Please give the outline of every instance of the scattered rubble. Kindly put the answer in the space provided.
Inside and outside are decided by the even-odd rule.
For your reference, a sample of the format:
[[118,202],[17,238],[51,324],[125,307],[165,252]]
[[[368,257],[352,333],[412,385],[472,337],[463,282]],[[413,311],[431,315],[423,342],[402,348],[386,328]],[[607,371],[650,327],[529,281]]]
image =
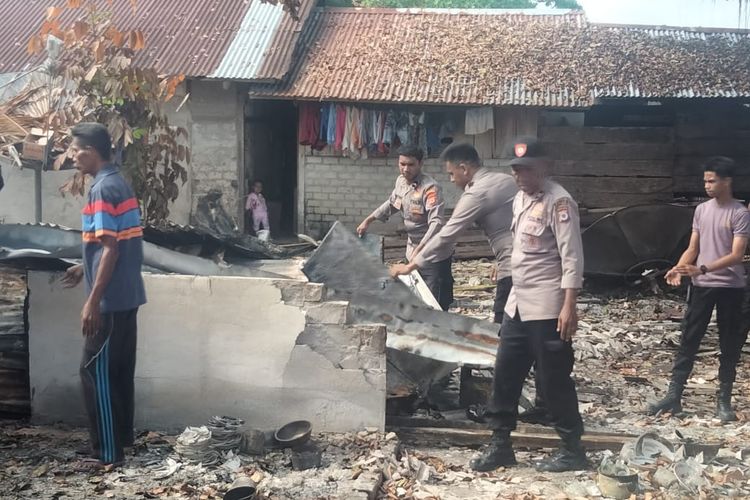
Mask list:
[[[259,500],[306,499],[471,499],[604,498],[600,471],[612,475],[607,463],[617,464],[614,473],[617,485],[637,482],[636,499],[750,497],[750,405],[746,397],[750,388],[747,357],[740,366],[734,401],[739,421],[723,424],[713,416],[719,343],[715,326],[712,321],[685,393],[683,415],[646,416],[644,410],[649,400],[659,397],[665,390],[678,338],[684,298],[678,293],[655,296],[649,288],[629,288],[605,293],[583,292],[580,301],[580,331],[575,341],[578,358],[574,374],[587,431],[622,437],[623,447],[588,452],[593,469],[555,475],[538,473],[532,466],[552,449],[543,441],[525,440],[527,448],[517,448],[519,466],[481,474],[470,471],[466,465],[483,439],[474,439],[472,446],[439,446],[434,441],[402,444],[395,433],[381,434],[371,429],[349,434],[315,434],[310,438],[320,452],[320,466],[302,470],[293,470],[294,450],[265,445],[253,455],[223,450],[216,465],[193,464],[175,456],[176,436],[142,431],[124,467],[94,474],[77,472],[75,449],[86,441],[83,431],[55,427],[33,427],[17,422],[0,423],[0,481],[5,499],[38,498],[80,499],[87,498],[151,498],[220,499],[238,477],[246,477],[256,485]],[[490,319],[494,292],[490,277],[491,262],[456,262],[456,310],[480,319]],[[432,408],[423,412],[426,419],[440,420],[441,413]],[[254,435],[257,442],[263,432],[241,427],[242,436]],[[533,395],[533,377],[529,378],[528,396]],[[463,433],[479,432],[465,427]],[[544,434],[537,426],[533,433]]]
[[[381,471],[387,461],[396,456],[398,441],[395,436],[364,430],[358,433],[338,434],[317,434],[313,436],[320,453],[320,468],[298,471],[292,468],[292,449],[273,449],[263,456],[251,456],[225,452],[215,466],[202,463],[189,463],[173,456],[173,450],[180,437],[154,432],[141,432],[123,467],[95,473],[76,472],[76,448],[81,447],[88,437],[82,430],[59,427],[38,427],[10,421],[0,422],[0,480],[4,499],[50,498],[76,500],[87,498],[199,499],[204,500],[221,499],[237,478],[248,478],[257,487],[259,500],[278,500],[319,498],[363,500],[374,497],[381,483]],[[197,432],[193,429],[190,433],[205,437],[209,431]]]

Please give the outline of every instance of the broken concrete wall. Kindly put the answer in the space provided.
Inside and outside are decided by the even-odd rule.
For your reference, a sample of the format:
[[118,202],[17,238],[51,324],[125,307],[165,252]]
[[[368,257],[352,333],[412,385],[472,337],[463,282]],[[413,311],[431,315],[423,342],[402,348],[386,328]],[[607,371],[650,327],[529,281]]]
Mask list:
[[[136,427],[175,429],[203,423],[212,415],[230,415],[243,418],[252,426],[268,429],[299,418],[311,420],[317,430],[346,431],[368,426],[383,428],[385,416],[385,327],[348,325],[348,303],[323,301],[323,287],[301,281],[247,278],[144,275],[149,302],[139,313],[138,356],[136,379]],[[72,423],[84,423],[78,373],[82,344],[78,315],[83,301],[83,290],[62,290],[57,274],[46,272],[29,273],[30,305],[29,313],[32,416],[38,422],[62,421]]]

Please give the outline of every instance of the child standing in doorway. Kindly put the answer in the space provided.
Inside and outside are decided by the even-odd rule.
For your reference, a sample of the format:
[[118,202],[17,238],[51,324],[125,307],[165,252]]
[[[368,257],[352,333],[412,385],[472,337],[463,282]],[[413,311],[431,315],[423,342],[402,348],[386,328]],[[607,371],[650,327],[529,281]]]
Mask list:
[[268,219],[268,213],[266,201],[262,194],[263,184],[261,181],[256,180],[253,184],[251,193],[248,195],[245,209],[251,213],[253,222],[254,233],[258,236],[261,229],[270,232],[270,230]]

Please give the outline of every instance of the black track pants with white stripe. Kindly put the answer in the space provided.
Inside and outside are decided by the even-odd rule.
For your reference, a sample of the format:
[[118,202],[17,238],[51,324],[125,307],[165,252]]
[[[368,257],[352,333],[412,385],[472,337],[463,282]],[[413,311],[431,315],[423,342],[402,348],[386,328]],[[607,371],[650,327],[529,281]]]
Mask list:
[[85,339],[84,350],[80,370],[83,392],[89,424],[90,440],[93,456],[105,464],[121,462],[124,458],[123,447],[133,445],[134,377],[136,358],[137,332],[137,309],[103,314],[101,327],[97,334]]

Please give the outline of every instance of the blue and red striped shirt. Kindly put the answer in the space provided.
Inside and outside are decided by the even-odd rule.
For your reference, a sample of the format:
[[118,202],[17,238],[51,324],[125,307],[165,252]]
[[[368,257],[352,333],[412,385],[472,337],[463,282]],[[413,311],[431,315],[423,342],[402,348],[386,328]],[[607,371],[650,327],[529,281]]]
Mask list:
[[101,170],[96,176],[88,195],[88,201],[82,212],[83,261],[87,292],[90,293],[94,283],[103,248],[100,242],[103,236],[111,236],[118,241],[118,257],[112,277],[106,289],[101,302],[102,313],[131,310],[147,302],[141,272],[143,257],[142,231],[139,206],[132,190],[116,167],[109,165]]

